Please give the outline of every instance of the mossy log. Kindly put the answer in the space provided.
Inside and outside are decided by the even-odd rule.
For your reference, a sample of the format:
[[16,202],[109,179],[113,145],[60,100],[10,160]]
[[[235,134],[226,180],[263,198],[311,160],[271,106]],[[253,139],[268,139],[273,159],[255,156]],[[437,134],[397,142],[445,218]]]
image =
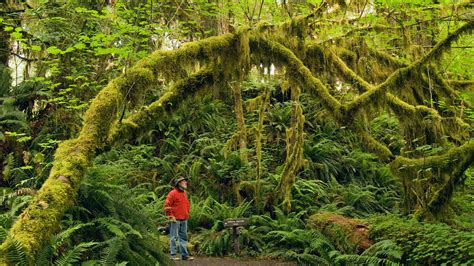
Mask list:
[[368,225],[364,222],[359,220],[328,212],[320,212],[322,213],[317,213],[309,217],[306,224],[311,228],[317,229],[327,236],[338,245],[345,245],[350,247],[337,247],[340,249],[347,249],[347,248],[361,252],[368,248],[373,244],[369,237],[369,232]]

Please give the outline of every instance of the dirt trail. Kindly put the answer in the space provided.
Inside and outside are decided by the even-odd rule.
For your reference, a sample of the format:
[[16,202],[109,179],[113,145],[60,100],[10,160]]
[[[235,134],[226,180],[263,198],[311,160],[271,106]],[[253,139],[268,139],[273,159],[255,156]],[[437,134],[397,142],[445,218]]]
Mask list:
[[176,261],[176,265],[181,266],[181,265],[204,266],[228,266],[226,265],[235,266],[233,265],[245,266],[249,265],[250,266],[295,266],[297,263],[289,262],[284,262],[272,260],[263,260],[244,258],[246,259],[241,259],[225,257],[195,257],[195,261]]

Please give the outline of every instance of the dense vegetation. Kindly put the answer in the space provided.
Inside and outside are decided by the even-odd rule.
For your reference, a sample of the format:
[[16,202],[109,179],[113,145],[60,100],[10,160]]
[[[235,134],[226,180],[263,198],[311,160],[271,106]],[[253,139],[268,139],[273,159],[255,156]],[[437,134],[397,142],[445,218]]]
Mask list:
[[[242,256],[292,260],[302,264],[342,265],[351,264],[474,264],[474,145],[473,141],[474,97],[473,4],[469,1],[397,1],[393,0],[337,1],[303,0],[279,1],[225,1],[219,0],[173,1],[17,1],[9,0],[0,4],[0,264],[83,265],[143,265],[168,264],[163,202],[172,179],[180,174],[190,178],[191,217],[189,222],[194,253],[212,256],[232,255],[231,232],[222,225],[225,218],[248,217],[251,225],[241,230]],[[356,234],[360,228],[367,230],[368,238]]]

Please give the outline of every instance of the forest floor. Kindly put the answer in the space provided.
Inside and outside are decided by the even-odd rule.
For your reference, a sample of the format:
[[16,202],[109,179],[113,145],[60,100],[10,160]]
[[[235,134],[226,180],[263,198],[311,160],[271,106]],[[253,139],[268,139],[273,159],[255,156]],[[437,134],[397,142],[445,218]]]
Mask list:
[[176,261],[176,265],[180,266],[178,265],[208,266],[208,265],[212,266],[231,265],[229,266],[238,265],[261,266],[294,266],[297,264],[293,262],[284,262],[280,261],[259,259],[247,258],[241,258],[219,257],[195,257],[194,261]]

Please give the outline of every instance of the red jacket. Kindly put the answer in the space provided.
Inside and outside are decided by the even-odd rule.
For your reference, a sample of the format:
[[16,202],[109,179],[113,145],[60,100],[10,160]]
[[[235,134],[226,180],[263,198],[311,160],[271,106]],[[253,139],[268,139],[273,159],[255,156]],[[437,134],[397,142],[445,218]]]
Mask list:
[[165,211],[168,216],[172,216],[180,220],[184,220],[189,218],[190,204],[186,192],[180,190],[176,188],[169,192],[166,198],[164,206]]

